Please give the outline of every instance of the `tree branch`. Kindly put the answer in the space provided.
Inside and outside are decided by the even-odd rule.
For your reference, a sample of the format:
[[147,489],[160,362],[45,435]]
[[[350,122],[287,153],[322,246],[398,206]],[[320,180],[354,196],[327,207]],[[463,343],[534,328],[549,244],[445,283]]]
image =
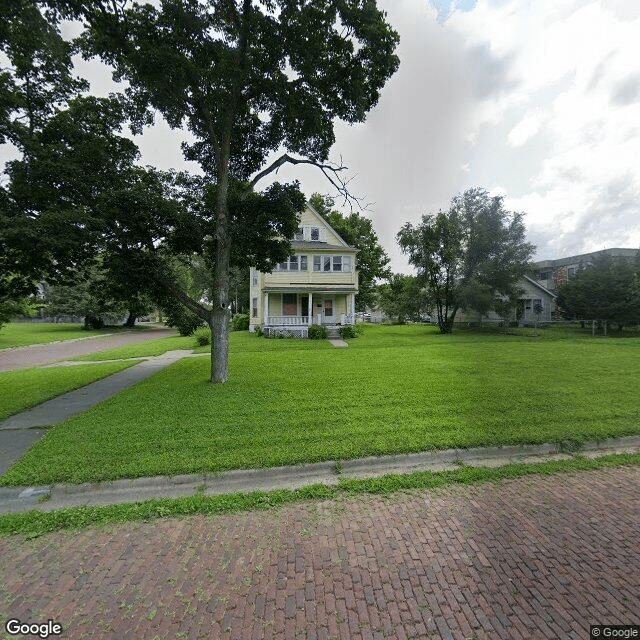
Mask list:
[[180,288],[174,280],[160,276],[157,279],[160,284],[164,287],[186,307],[208,323],[210,322],[211,311],[201,304],[195,301]]
[[344,200],[344,204],[349,204],[352,209],[355,203],[360,210],[366,210],[371,203],[363,204],[364,198],[354,196],[349,190],[348,186],[355,176],[353,176],[347,180],[343,179],[340,173],[348,169],[342,163],[338,165],[334,163],[323,163],[307,158],[295,158],[286,153],[277,159],[270,165],[258,173],[249,183],[250,188],[253,189],[259,180],[275,171],[277,173],[281,166],[287,163],[295,165],[300,164],[308,164],[319,168],[339,194]]

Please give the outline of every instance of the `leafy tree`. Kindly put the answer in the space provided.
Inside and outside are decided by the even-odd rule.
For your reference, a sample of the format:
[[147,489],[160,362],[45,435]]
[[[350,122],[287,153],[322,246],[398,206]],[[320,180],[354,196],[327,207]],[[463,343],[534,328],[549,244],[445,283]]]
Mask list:
[[30,315],[34,310],[32,302],[29,298],[24,298],[18,299],[14,297],[9,297],[3,300],[0,300],[0,330],[3,325],[12,320],[14,317],[22,315]]
[[[26,0],[8,0],[0,4],[0,51],[5,59],[0,70],[0,143],[13,148],[17,154],[25,157],[32,153],[35,141],[45,124],[66,101],[78,95],[88,85],[72,75],[72,46],[64,41],[60,34],[57,14],[51,9],[45,17],[34,2]],[[33,223],[38,214],[32,207],[21,207],[4,180],[0,187],[0,304],[9,308],[20,304],[24,297],[35,292],[35,287],[47,266],[56,265],[51,252],[43,250],[43,238],[47,238],[46,229],[33,230]]]
[[572,277],[558,287],[558,305],[565,317],[586,320],[608,321],[618,324],[620,330],[626,325],[640,321],[640,251],[635,261],[616,259],[606,255],[597,256],[591,264],[580,267]]
[[[342,0],[302,3],[292,0],[270,0],[261,4],[246,0],[212,0],[203,3],[186,0],[164,0],[156,5],[126,2],[69,0],[66,4],[85,20],[87,28],[83,41],[87,55],[96,54],[116,68],[116,77],[128,81],[127,95],[134,124],[138,129],[151,121],[153,109],[161,113],[173,129],[186,126],[196,141],[183,145],[185,158],[199,162],[206,181],[207,226],[205,256],[212,274],[213,310],[199,309],[192,299],[189,307],[207,319],[212,329],[212,382],[223,382],[227,380],[229,300],[229,270],[234,252],[234,240],[254,233],[259,241],[265,226],[283,232],[295,229],[295,215],[302,209],[293,190],[274,186],[254,215],[260,197],[251,191],[258,181],[286,163],[316,164],[340,187],[339,168],[326,161],[334,140],[333,121],[338,118],[351,123],[364,121],[367,112],[378,102],[380,89],[399,64],[394,52],[398,38],[372,0]],[[259,266],[257,254],[250,251],[244,254],[244,267]],[[270,152],[285,150],[274,162],[267,164]],[[284,220],[282,205],[288,196],[292,203],[284,209],[292,218]],[[269,271],[276,262],[270,259],[265,265]],[[263,214],[275,214],[265,221],[259,218]]]
[[399,324],[403,324],[408,320],[418,320],[426,304],[426,296],[417,277],[401,274],[392,274],[388,282],[379,286],[379,304],[386,315],[392,318],[397,318]]
[[410,263],[417,268],[420,280],[428,289],[436,308],[439,328],[442,333],[451,333],[456,313],[461,308],[472,308],[483,314],[493,307],[496,295],[510,299],[514,297],[518,288],[517,282],[526,272],[534,247],[525,241],[525,229],[521,214],[505,211],[501,196],[490,197],[484,189],[475,188],[453,197],[449,211],[423,216],[420,225],[405,224],[396,237],[403,252],[408,254]]
[[376,293],[375,280],[380,279],[388,279],[391,274],[388,268],[389,259],[379,242],[377,235],[373,229],[371,220],[355,212],[345,215],[334,209],[335,203],[334,199],[329,196],[314,193],[309,200],[314,209],[324,217],[328,222],[348,244],[358,249],[357,261],[359,275],[359,289],[356,295],[356,307],[357,311],[363,311],[374,306],[376,301]]

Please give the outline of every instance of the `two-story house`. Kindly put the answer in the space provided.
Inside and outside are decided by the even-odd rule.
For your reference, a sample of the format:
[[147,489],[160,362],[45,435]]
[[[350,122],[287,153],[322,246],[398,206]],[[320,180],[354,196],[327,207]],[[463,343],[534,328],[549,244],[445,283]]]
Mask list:
[[250,331],[254,332],[258,326],[268,335],[290,335],[308,338],[308,327],[313,324],[320,324],[330,327],[355,323],[355,295],[358,290],[358,274],[356,270],[356,249],[347,244],[338,234],[309,204],[301,216],[300,225],[292,242],[293,253],[286,262],[280,263],[272,273],[263,273],[251,268],[250,277],[250,298],[251,302]]

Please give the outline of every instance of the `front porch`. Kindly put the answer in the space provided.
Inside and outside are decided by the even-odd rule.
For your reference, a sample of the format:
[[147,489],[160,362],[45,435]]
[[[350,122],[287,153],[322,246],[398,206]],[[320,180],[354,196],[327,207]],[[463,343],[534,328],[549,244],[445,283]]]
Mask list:
[[308,337],[308,328],[313,325],[322,325],[330,329],[355,324],[355,292],[315,291],[278,291],[274,292],[265,292],[261,317],[257,318],[264,332],[271,335],[290,335],[300,337]]

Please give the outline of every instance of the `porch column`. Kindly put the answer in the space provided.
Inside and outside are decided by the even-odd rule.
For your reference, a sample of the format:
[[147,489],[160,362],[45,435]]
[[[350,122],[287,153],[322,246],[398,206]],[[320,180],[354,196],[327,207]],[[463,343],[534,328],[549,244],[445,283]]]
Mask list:
[[312,301],[313,296],[312,292],[309,292],[308,299],[308,320],[310,325],[313,324],[313,299]]
[[354,322],[355,324],[355,293],[352,293],[350,297],[351,297],[351,313],[353,317]]
[[269,306],[269,293],[265,291],[264,298],[264,303],[263,324],[264,326],[268,326]]

